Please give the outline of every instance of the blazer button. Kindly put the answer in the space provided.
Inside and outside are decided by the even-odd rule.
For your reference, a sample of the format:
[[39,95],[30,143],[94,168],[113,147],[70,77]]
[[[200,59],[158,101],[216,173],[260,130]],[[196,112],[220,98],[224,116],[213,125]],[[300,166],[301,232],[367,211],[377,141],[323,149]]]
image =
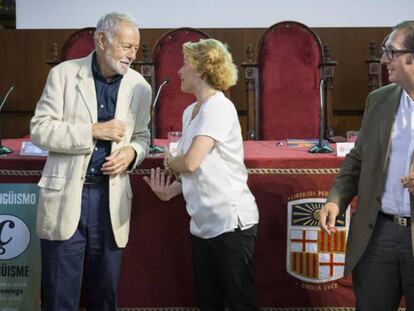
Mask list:
[[371,230],[375,227],[374,226],[373,224],[369,224],[368,226]]
[[377,202],[381,203],[381,199],[378,195],[376,198]]

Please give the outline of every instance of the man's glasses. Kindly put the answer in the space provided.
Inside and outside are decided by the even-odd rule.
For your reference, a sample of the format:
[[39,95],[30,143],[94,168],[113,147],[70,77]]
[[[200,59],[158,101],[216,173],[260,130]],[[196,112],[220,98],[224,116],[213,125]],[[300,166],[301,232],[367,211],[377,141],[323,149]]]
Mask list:
[[395,59],[399,56],[403,54],[412,53],[414,53],[414,50],[408,50],[404,49],[400,50],[394,49],[390,49],[384,46],[382,48],[383,55],[384,53],[388,59],[389,60],[391,61]]

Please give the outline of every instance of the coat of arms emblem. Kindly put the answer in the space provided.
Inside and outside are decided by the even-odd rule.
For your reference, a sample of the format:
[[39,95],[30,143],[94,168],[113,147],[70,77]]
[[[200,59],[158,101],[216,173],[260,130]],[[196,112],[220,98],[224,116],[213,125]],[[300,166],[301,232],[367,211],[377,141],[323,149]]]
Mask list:
[[293,276],[303,281],[314,283],[322,283],[336,280],[342,277],[344,269],[346,243],[349,225],[350,214],[349,207],[346,213],[339,216],[336,223],[336,233],[329,235],[320,230],[318,217],[319,211],[324,204],[326,200],[325,198],[306,198],[288,202],[287,241],[287,272]]

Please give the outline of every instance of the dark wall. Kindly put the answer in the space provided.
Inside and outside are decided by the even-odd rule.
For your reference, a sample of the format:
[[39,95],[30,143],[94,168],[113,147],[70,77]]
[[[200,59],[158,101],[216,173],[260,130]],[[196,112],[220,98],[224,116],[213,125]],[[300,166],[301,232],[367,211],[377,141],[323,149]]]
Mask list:
[[[12,84],[17,86],[3,109],[1,120],[2,138],[10,138],[21,137],[29,134],[29,122],[34,110],[37,101],[41,94],[50,67],[44,62],[52,57],[52,43],[56,42],[60,48],[74,30],[0,30],[0,97],[4,95]],[[328,43],[331,48],[332,59],[338,61],[335,71],[334,92],[334,125],[339,134],[344,134],[346,130],[359,128],[368,90],[367,70],[368,48],[369,42],[373,41],[379,44],[388,32],[390,28],[315,28],[314,30],[320,37],[323,43]],[[256,44],[265,29],[251,28],[241,29],[202,29],[212,37],[224,41],[230,46],[235,62],[239,66],[246,60],[245,49],[248,44]],[[239,67],[239,83],[230,90],[230,95],[239,112],[241,122],[244,132],[246,127],[246,108],[245,83],[241,67]],[[157,40],[168,30],[152,29],[143,29],[141,33],[141,42],[152,48]],[[142,57],[141,53],[138,58]]]

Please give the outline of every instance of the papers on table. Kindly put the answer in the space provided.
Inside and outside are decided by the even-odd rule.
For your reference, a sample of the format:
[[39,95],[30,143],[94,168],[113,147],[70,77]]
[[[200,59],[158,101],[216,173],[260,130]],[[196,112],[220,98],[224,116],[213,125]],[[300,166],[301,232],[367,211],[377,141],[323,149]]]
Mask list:
[[337,143],[336,146],[337,156],[340,157],[345,157],[350,151],[354,146],[356,144],[353,142],[340,142],[342,143]]
[[36,146],[30,141],[24,141],[21,146],[20,153],[21,156],[46,156],[48,155],[48,151],[40,149],[40,148]]
[[[319,143],[319,139],[287,139],[287,143],[288,147],[311,147]],[[324,144],[329,145],[328,141],[327,140],[323,140],[323,142]]]

